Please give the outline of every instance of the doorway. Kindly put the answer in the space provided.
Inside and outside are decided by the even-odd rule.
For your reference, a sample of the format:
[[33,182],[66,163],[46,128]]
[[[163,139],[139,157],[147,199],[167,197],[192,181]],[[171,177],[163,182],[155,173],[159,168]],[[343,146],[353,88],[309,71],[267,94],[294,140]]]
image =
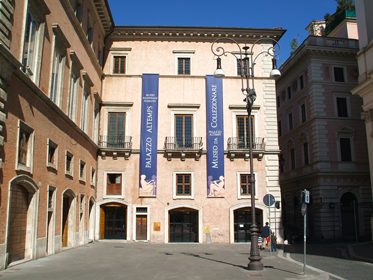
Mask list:
[[119,204],[111,204],[109,205],[101,206],[100,221],[100,239],[122,239],[126,240],[126,232],[127,218],[126,220],[127,212],[127,207]]
[[[251,233],[250,228],[252,224],[251,209],[247,207],[248,208],[242,208],[235,210],[234,211],[234,242],[237,243],[244,243],[251,242]],[[263,224],[262,223],[262,210],[258,209],[255,209],[255,213],[257,226],[259,231],[261,230]]]
[[358,203],[355,195],[349,192],[346,193],[341,196],[341,211],[342,229],[342,233],[343,237],[352,237],[359,234],[359,230],[358,227],[359,223],[358,218]]
[[141,215],[136,215],[136,240],[147,240],[147,216]]
[[198,211],[190,209],[179,209],[177,210],[169,211],[169,242],[198,242]]

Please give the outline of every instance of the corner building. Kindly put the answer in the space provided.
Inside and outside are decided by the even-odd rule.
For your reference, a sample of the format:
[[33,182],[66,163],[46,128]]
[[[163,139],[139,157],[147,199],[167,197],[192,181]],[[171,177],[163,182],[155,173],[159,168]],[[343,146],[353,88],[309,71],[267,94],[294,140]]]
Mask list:
[[[245,42],[256,55],[272,46],[272,41],[263,39],[252,50],[251,46],[258,38],[272,38],[278,41],[285,31],[281,29],[211,28],[198,27],[116,26],[114,32],[106,39],[103,88],[101,108],[98,166],[95,240],[104,240],[108,239],[162,243],[180,242],[219,243],[249,242],[251,219],[249,183],[249,169],[248,120],[244,97],[241,93],[240,65],[237,61],[239,49],[232,41],[223,40],[221,45],[227,50],[232,51],[234,56],[223,57],[222,62],[226,77],[222,80],[209,76],[216,68],[216,61],[211,51],[211,45],[217,38],[233,38],[243,47]],[[269,218],[269,211],[263,202],[265,194],[273,194],[277,202],[281,200],[279,181],[278,158],[279,151],[277,134],[275,81],[269,77],[272,66],[271,56],[261,56],[256,60],[255,73],[255,86],[258,97],[254,104],[252,116],[254,143],[253,147],[256,207],[256,219],[259,230]],[[281,211],[271,208],[271,226],[282,238]],[[209,80],[223,92],[209,101]],[[220,128],[219,132],[210,129],[208,121],[210,115]],[[219,168],[220,176],[212,175],[208,169]],[[209,157],[209,150],[216,153]],[[208,108],[212,101],[212,109]]]

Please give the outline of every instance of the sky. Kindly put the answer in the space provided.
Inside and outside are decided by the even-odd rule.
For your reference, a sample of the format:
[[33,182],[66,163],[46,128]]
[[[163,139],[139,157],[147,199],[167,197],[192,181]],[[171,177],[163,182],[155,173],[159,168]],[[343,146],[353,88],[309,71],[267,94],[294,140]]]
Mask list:
[[215,0],[186,0],[182,1],[172,0],[139,0],[135,1],[117,0],[108,0],[114,21],[115,25],[160,26],[223,27],[256,28],[271,28],[280,27],[287,30],[283,37],[280,39],[281,51],[279,59],[279,65],[289,57],[291,49],[290,44],[294,37],[298,37],[299,45],[308,37],[308,32],[304,29],[314,20],[323,20],[326,13],[332,14],[336,11],[337,3],[335,0],[234,0],[227,1]]

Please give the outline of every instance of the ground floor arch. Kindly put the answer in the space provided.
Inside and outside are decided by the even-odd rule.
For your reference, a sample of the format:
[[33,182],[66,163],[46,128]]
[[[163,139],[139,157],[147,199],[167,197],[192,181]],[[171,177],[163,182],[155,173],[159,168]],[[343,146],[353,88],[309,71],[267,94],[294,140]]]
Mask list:
[[95,201],[93,197],[90,197],[89,201],[88,210],[88,219],[89,223],[88,230],[88,240],[92,241],[94,240],[94,236],[95,218]]
[[165,212],[166,216],[165,221],[166,228],[165,229],[165,243],[202,243],[202,231],[203,233],[202,224],[202,208],[192,205],[183,204],[171,207],[167,207]]
[[35,258],[37,223],[36,225],[37,218],[38,200],[39,190],[32,178],[26,175],[19,175],[10,182],[10,190],[9,203],[7,237],[7,244],[8,264],[19,260]]
[[343,237],[352,237],[356,235],[358,236],[359,234],[358,203],[356,196],[351,192],[347,192],[342,195],[340,200],[341,206],[341,215],[342,233]]
[[62,196],[62,247],[74,247],[75,240],[76,218],[76,197],[73,191],[69,189],[66,189]]

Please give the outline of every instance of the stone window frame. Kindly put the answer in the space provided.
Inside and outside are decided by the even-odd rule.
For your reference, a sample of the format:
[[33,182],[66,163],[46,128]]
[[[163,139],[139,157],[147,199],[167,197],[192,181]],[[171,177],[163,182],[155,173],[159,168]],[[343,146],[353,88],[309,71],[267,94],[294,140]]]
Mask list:
[[87,134],[88,134],[88,130],[90,117],[90,107],[91,93],[91,89],[94,85],[92,81],[86,71],[82,71],[83,83],[83,87],[81,103],[81,113],[80,128]]
[[[190,76],[194,74],[193,67],[193,57],[195,53],[195,50],[173,50],[173,52],[175,60],[175,75],[185,75]],[[190,73],[188,74],[178,74],[178,60],[184,58],[189,58],[190,64]]]
[[86,177],[87,173],[86,175],[87,166],[86,162],[81,159],[79,161],[79,181],[84,182],[86,181]]
[[[355,149],[355,136],[356,132],[355,129],[347,125],[342,126],[336,130],[336,143],[338,159],[338,162],[353,162],[356,160]],[[342,153],[340,143],[340,139],[342,138],[346,138],[350,139],[351,160],[352,161],[342,161]]]
[[91,167],[90,170],[90,185],[94,187],[96,187],[96,180],[97,172],[95,168],[93,167]]
[[[194,200],[194,171],[174,171],[172,176],[173,180],[173,200],[182,199]],[[179,175],[180,174],[189,174],[191,179],[191,194],[189,195],[178,195],[177,192],[177,175]]]
[[[351,94],[346,92],[345,93],[341,92],[335,92],[334,94],[333,92],[334,110],[335,116],[339,118],[351,118],[351,99],[350,101]],[[340,117],[338,113],[338,109],[337,98],[344,98],[346,99],[347,113],[347,117]]]
[[[19,119],[18,124],[18,134],[17,138],[16,157],[16,170],[23,171],[27,172],[31,174],[33,173],[33,165],[34,145],[34,141],[35,133],[34,129],[29,126],[25,123]],[[27,152],[26,163],[24,164],[20,162],[19,155],[21,136],[21,131],[28,133],[27,150]]]
[[[130,69],[129,68],[130,53],[132,49],[131,47],[122,47],[124,48],[116,47],[112,47],[114,48],[110,48],[109,57],[109,73],[112,75],[124,75],[128,74]],[[125,72],[124,74],[120,73],[114,73],[114,57],[118,57],[117,56],[125,57]]]
[[[237,197],[239,200],[244,199],[251,199],[251,194],[242,194],[241,191],[241,175],[249,175],[251,174],[249,170],[248,172],[247,170],[245,171],[237,171],[236,174],[237,182],[236,180],[237,186]],[[257,171],[253,171],[254,176],[255,180],[255,200],[258,200],[258,173]]]
[[[103,171],[104,176],[103,179],[103,198],[105,199],[109,198],[114,199],[125,199],[125,185],[124,181],[125,177],[125,172],[123,171],[116,171],[110,170],[107,170]],[[111,195],[113,194],[108,195],[107,192],[107,176],[110,174],[121,174],[121,184],[122,186],[121,191],[121,195]]]
[[[299,107],[299,120],[300,124],[305,124],[303,123],[307,122],[308,117],[307,116],[307,110],[306,101],[306,97],[303,97],[302,99],[298,101]],[[303,121],[303,111],[302,106],[304,106],[305,119]]]
[[[291,171],[296,169],[296,157],[295,142],[293,138],[290,138],[287,143],[289,155],[289,166]],[[294,158],[292,155],[292,149],[294,152]]]
[[[59,169],[58,168],[58,144],[57,144],[49,138],[47,138],[47,164],[46,162],[47,167],[51,168],[55,170]],[[53,162],[50,161],[50,147],[54,148],[54,151]]]
[[67,49],[71,47],[66,37],[58,24],[54,23],[53,25],[52,23],[53,39],[52,48],[51,63],[49,92],[49,97],[53,100],[51,96],[52,95],[53,77],[53,69],[55,66],[56,51],[60,54],[62,58],[59,67],[59,74],[60,72],[59,80],[54,83],[58,85],[57,86],[55,95],[55,102],[61,109],[62,105],[63,96],[64,80],[65,73],[66,55]]
[[[241,59],[241,55],[239,51],[233,51],[232,54],[234,55],[233,59],[234,71],[234,75],[237,76],[241,77],[241,73],[239,73],[238,68],[238,61],[242,60]],[[249,76],[251,73],[250,71],[252,66],[251,56],[249,56],[253,53],[249,52],[247,57],[249,60]],[[244,50],[242,54],[242,59],[244,59]],[[242,72],[242,69],[241,70]]]
[[[307,131],[302,131],[299,137],[299,139],[302,145],[302,162],[304,166],[306,165],[310,165],[310,161],[309,144],[309,135]],[[307,152],[308,160],[308,164],[306,161],[305,153]],[[307,144],[307,151],[304,150],[304,144]]]
[[[70,152],[67,149],[65,152],[65,176],[67,176],[73,178],[74,174],[74,155]],[[69,157],[70,159],[70,167],[71,168],[67,169],[67,161]]]
[[[77,108],[79,107],[77,104],[79,92],[81,87],[80,84],[80,73],[83,68],[83,66],[77,56],[75,52],[76,51],[70,51],[70,67],[69,86],[68,90],[67,107],[67,115],[74,121],[76,121],[77,115]],[[76,80],[74,84],[72,82],[75,76]],[[73,96],[72,94],[72,86],[74,86]]]
[[[332,68],[332,78],[334,82],[341,83],[346,83],[347,81],[347,67],[342,65],[333,65]],[[335,72],[335,68],[339,68],[343,69],[343,77],[344,81],[336,81]]]

